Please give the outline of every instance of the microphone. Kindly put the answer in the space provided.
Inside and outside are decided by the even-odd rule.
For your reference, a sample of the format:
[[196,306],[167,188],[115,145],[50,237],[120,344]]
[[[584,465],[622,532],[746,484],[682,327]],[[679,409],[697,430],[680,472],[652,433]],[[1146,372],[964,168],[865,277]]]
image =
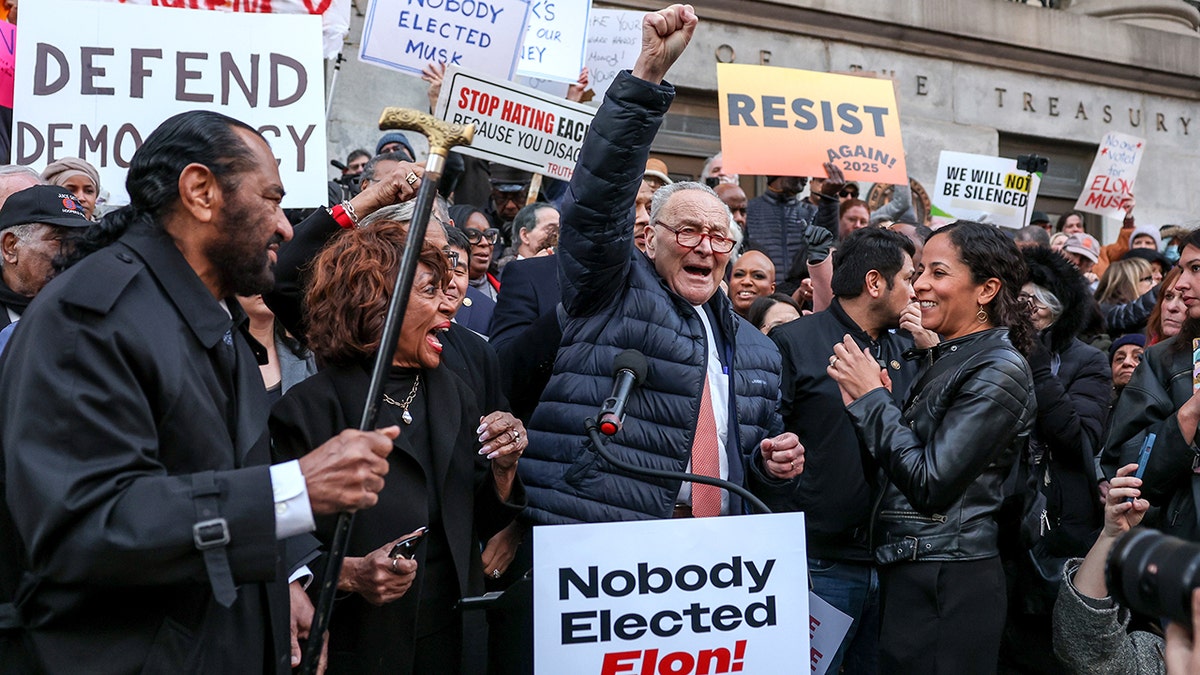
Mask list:
[[622,427],[625,407],[634,388],[644,381],[648,367],[646,359],[642,353],[633,349],[627,349],[614,359],[614,386],[611,396],[602,403],[599,419],[599,429],[605,436],[614,436]]
[[330,161],[330,164],[334,167],[344,172],[348,170],[348,166],[335,159]]

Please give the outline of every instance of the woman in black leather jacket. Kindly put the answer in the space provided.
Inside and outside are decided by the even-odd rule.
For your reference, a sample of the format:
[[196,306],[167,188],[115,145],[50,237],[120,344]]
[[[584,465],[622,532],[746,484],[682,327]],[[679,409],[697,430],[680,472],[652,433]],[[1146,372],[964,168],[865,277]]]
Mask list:
[[879,671],[891,673],[995,673],[1006,604],[1005,579],[998,556],[996,515],[1002,502],[1002,484],[1030,433],[1037,412],[1031,372],[1022,354],[1031,347],[1034,334],[1027,307],[1017,300],[1027,269],[1014,243],[990,225],[960,221],[936,231],[925,244],[922,273],[914,285],[924,327],[940,334],[944,342],[915,356],[924,360],[924,368],[903,410],[897,407],[885,387],[891,383],[874,359],[847,340],[835,347],[828,373],[839,383],[849,413],[866,447],[886,478],[876,502],[871,536],[880,576],[882,607]]

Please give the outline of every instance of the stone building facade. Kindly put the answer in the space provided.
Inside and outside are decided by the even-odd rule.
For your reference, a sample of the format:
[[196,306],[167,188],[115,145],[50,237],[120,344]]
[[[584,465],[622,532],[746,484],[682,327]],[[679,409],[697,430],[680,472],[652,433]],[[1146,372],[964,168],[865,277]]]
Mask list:
[[[702,22],[691,45],[669,77],[680,92],[653,149],[679,178],[698,174],[705,158],[719,149],[715,63],[724,61],[838,72],[866,71],[895,79],[910,177],[932,190],[941,149],[1004,156],[1035,153],[1051,159],[1036,207],[1054,215],[1070,208],[1079,194],[1099,140],[1110,129],[1144,137],[1148,143],[1135,188],[1139,223],[1200,225],[1200,75],[1200,9],[1182,0],[839,0],[703,0],[694,4]],[[362,20],[356,17],[345,52],[350,59],[339,70],[329,126],[330,157],[343,158],[353,147],[373,147],[378,110],[387,105],[427,107],[423,81],[358,63],[353,58]],[[1096,217],[1088,228],[1110,240],[1119,224]],[[604,4],[625,9],[655,9],[658,3],[631,0]],[[762,180],[745,176],[742,183],[753,195]]]

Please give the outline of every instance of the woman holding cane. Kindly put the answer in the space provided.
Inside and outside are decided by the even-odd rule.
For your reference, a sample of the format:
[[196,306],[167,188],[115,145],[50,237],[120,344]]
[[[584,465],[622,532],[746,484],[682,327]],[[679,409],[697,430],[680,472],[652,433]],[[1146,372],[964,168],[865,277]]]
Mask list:
[[[474,672],[463,660],[465,644],[481,644],[455,605],[460,597],[483,592],[483,571],[478,544],[506,526],[524,506],[524,491],[516,474],[516,463],[527,442],[522,424],[508,413],[492,413],[482,418],[477,398],[460,378],[442,366],[440,336],[448,327],[453,304],[445,293],[448,266],[441,250],[427,244],[422,251],[384,393],[379,422],[401,426],[385,487],[375,508],[359,512],[337,588],[348,595],[338,601],[330,632],[329,673],[445,673]],[[271,428],[278,458],[288,458],[305,451],[309,438],[320,436],[330,427],[352,421],[361,409],[391,287],[406,238],[403,223],[383,222],[341,234],[316,260],[307,302],[310,313],[309,346],[327,367],[288,392],[272,411]],[[397,541],[421,526],[429,529],[412,560],[390,555]],[[328,539],[331,523],[318,519],[318,536]]]

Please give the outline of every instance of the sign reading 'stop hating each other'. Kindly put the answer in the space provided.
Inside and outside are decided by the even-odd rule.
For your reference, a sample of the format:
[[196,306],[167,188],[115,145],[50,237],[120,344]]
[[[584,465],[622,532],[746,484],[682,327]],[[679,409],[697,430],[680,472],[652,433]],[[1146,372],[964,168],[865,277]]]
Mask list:
[[[127,167],[143,140],[162,122],[176,113],[198,109],[216,110],[250,125],[264,135],[279,161],[280,176],[287,191],[284,207],[309,207],[323,204],[326,193],[325,146],[320,19],[314,16],[223,13],[67,0],[40,0],[22,7],[14,97],[13,162],[40,168],[62,157],[80,157],[96,166],[113,204],[125,204],[124,181]],[[61,31],[63,16],[70,16],[75,30]],[[53,42],[37,38],[52,34]]]
[[428,63],[444,63],[448,66],[467,67],[504,80],[511,79],[517,66],[519,49],[526,32],[526,23],[530,8],[529,0],[371,0],[364,24],[359,57],[364,62],[419,76]]

